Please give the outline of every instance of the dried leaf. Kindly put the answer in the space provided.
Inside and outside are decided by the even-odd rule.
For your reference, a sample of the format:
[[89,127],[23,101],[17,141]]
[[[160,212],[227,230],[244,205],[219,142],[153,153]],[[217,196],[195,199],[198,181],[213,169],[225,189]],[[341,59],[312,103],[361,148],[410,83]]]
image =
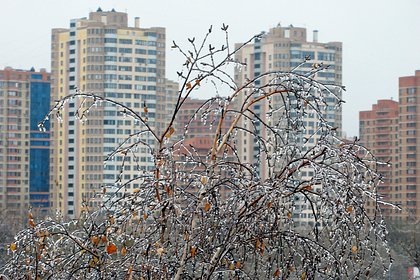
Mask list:
[[186,89],[188,90],[192,88],[192,86],[190,82],[189,81],[186,85]]
[[267,207],[270,208],[272,207],[273,203],[271,201],[267,203]]
[[163,255],[165,251],[164,248],[161,247],[156,250],[157,255],[162,256]]
[[255,250],[257,250],[259,248],[260,244],[260,240],[258,239],[257,238],[255,246]]
[[274,274],[275,277],[280,277],[281,273],[279,269],[277,269]]
[[34,223],[33,219],[29,219],[28,223],[33,229],[35,227],[35,223]]
[[289,212],[288,211],[287,216],[290,220],[292,218],[292,214],[293,213]]
[[238,270],[241,266],[241,264],[238,260],[235,265]]
[[11,251],[15,251],[17,248],[17,247],[16,243],[11,243],[10,245],[10,249]]
[[352,206],[348,206],[346,209],[346,212],[351,213],[353,212],[353,207]]
[[125,247],[122,247],[121,251],[121,255],[124,256],[125,256],[127,251]]
[[112,216],[110,216],[109,220],[111,225],[113,225],[115,222],[115,218]]
[[352,253],[357,253],[358,249],[359,248],[355,245],[353,245],[351,249]]
[[166,138],[170,138],[175,131],[176,130],[172,127],[170,127],[168,131],[165,135]]
[[106,243],[107,241],[107,237],[104,235],[101,236],[101,241],[102,243]]
[[117,248],[116,245],[115,245],[112,243],[110,243],[106,248],[107,253],[111,255],[112,254],[116,252],[117,252]]
[[200,86],[200,82],[202,82],[198,79],[196,79],[195,82],[196,85]]
[[212,205],[208,202],[207,201],[204,207],[204,211],[207,212],[210,210],[211,206]]
[[301,280],[307,279],[306,278],[306,272],[304,272],[306,271],[302,272],[301,276]]
[[33,214],[32,213],[28,213],[28,219],[33,219]]
[[147,213],[144,213],[143,215],[143,219],[146,220],[147,220],[148,216]]
[[133,193],[138,193],[139,191],[138,187],[137,189],[136,187],[134,190],[133,188]]
[[204,184],[206,184],[208,179],[206,178],[208,177],[203,176],[201,179],[201,183]]
[[94,245],[98,245],[100,240],[98,236],[93,236],[91,237],[91,241]]
[[197,253],[197,248],[195,247],[191,247],[190,253],[192,257],[195,257]]

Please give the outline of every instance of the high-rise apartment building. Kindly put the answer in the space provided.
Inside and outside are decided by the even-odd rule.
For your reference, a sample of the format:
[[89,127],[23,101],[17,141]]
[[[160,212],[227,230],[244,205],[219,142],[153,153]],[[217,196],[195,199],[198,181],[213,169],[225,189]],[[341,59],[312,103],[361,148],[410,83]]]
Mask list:
[[50,75],[43,69],[38,72],[33,69],[28,71],[13,69],[8,67],[0,71],[0,211],[7,211],[13,215],[22,215],[31,206],[40,211],[47,211],[49,204],[49,132],[39,131],[38,124],[49,111],[50,95]]
[[[325,84],[342,84],[342,42],[332,42],[324,43],[318,42],[318,31],[314,31],[312,41],[308,41],[306,29],[292,26],[283,27],[279,25],[272,28],[260,38],[255,39],[253,43],[244,46],[236,55],[236,59],[247,65],[235,71],[235,81],[240,86],[264,73],[272,71],[288,71],[292,70],[299,74],[304,74],[313,70],[313,65],[328,65],[328,68],[317,73],[313,78]],[[263,180],[274,170],[270,170],[264,156],[258,156],[260,149],[251,135],[239,132],[239,148],[238,153],[242,161],[252,163],[258,170],[258,174]],[[304,131],[296,144],[304,148],[315,144],[318,138],[319,119],[317,114],[309,110],[307,116],[303,118]],[[326,106],[322,113],[323,117],[331,126],[336,128],[337,136],[340,137],[342,132],[342,113],[341,108],[336,106],[337,102],[336,98],[332,96],[325,99]],[[298,226],[314,225],[314,218],[311,208],[304,202],[304,198],[296,194],[293,216]],[[261,136],[268,136],[269,130],[258,122],[245,124],[245,119],[241,118],[242,126],[253,131]],[[262,102],[251,107],[255,116],[250,114],[249,118],[266,118],[266,114],[269,108],[268,102]],[[275,95],[272,99],[273,108],[283,104],[283,99]],[[305,168],[301,173],[302,178],[312,177],[314,172],[309,168]],[[268,82],[269,76],[254,83],[256,87]],[[240,104],[248,97],[244,95],[239,95],[236,101]],[[341,99],[341,92],[335,91],[336,95]],[[301,65],[308,56],[311,60]],[[274,114],[272,119],[277,118]]]
[[[237,69],[235,73],[235,80],[238,85],[243,85],[248,79],[252,79],[263,73],[271,71],[289,71],[302,63],[307,56],[312,59],[297,69],[296,72],[301,73],[307,73],[312,70],[314,64],[321,64],[328,65],[329,68],[316,74],[315,79],[326,84],[336,84],[340,85],[342,81],[342,42],[334,42],[322,43],[318,42],[318,31],[314,31],[312,41],[307,41],[307,32],[305,28],[295,27],[291,26],[285,27],[278,26],[270,29],[261,39],[257,39],[252,43],[245,46],[236,54],[236,58],[247,65],[241,69]],[[324,118],[334,127],[337,127],[337,136],[341,136],[342,124],[342,109],[335,106],[337,100],[332,96],[326,101],[328,105],[323,113]],[[243,135],[241,140],[242,146],[240,153],[243,161],[250,162],[255,161],[258,150],[254,145],[253,139],[248,139]],[[305,120],[304,126],[308,128],[306,133],[311,136],[317,128],[317,119],[315,114],[308,114]],[[268,104],[259,104],[254,106],[253,111],[260,117],[265,115],[268,108]],[[264,179],[267,175],[266,164],[260,164],[260,176]],[[263,127],[257,129],[262,134],[266,133],[265,128]],[[243,96],[239,96],[238,102],[241,103]],[[282,102],[280,97],[273,102]],[[341,97],[341,93],[337,92],[337,96]],[[308,141],[315,141],[314,137]]]
[[[360,143],[366,147],[370,153],[374,155],[376,159],[382,163],[378,166],[371,166],[376,169],[382,176],[382,181],[377,190],[379,195],[389,202],[398,202],[400,194],[397,190],[395,182],[398,174],[398,128],[399,124],[398,115],[399,106],[398,102],[391,100],[378,100],[377,104],[373,105],[371,110],[363,111],[359,112],[359,127]],[[383,207],[383,213],[387,216],[392,218],[397,213],[393,207]],[[371,207],[375,207],[368,201],[367,208],[368,213],[372,211]],[[370,158],[370,154],[363,154],[364,157]]]
[[398,156],[399,154],[397,183],[395,187],[397,192],[395,201],[403,207],[403,211],[396,210],[396,214],[402,219],[409,218],[420,218],[420,141],[417,140],[420,133],[420,71],[417,70],[414,76],[400,77],[399,82],[399,139]]
[[[126,13],[98,9],[85,18],[71,20],[69,29],[52,29],[52,101],[74,92],[76,88],[84,92],[91,92],[117,101],[138,111],[142,116],[147,117],[150,126],[160,131],[164,125],[166,115],[156,111],[159,101],[166,99],[165,64],[165,29],[160,27],[141,28],[139,18],[135,18],[134,27],[128,26],[128,17]],[[61,211],[70,217],[78,216],[83,207],[82,202],[87,206],[96,207],[103,200],[96,200],[96,195],[104,185],[114,186],[120,175],[119,170],[123,161],[126,162],[121,184],[136,177],[140,169],[149,170],[153,169],[153,160],[146,147],[139,148],[135,158],[139,161],[139,166],[133,163],[135,156],[119,154],[104,167],[104,158],[131,134],[140,130],[140,125],[130,118],[125,118],[120,109],[105,103],[96,105],[101,108],[89,111],[86,121],[80,122],[75,115],[77,108],[89,104],[92,100],[75,99],[66,104],[62,122],[52,122],[51,188],[52,192],[52,207]],[[155,145],[150,133],[144,133],[138,138],[148,144]],[[136,187],[135,183],[130,187]]]

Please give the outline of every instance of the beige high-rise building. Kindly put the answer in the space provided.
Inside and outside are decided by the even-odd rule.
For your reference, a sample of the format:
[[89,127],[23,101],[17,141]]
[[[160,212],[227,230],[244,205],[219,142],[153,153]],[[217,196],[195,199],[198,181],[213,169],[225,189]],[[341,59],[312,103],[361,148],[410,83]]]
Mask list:
[[[165,29],[160,27],[140,28],[140,18],[135,18],[133,26],[128,26],[128,13],[97,10],[85,18],[70,20],[70,29],[52,29],[52,102],[74,92],[76,88],[84,92],[91,92],[104,97],[112,99],[133,109],[143,117],[147,117],[150,126],[160,131],[164,125],[166,114],[161,114],[161,101],[166,99],[166,85],[171,83],[165,81]],[[130,135],[141,130],[140,124],[121,112],[121,108],[104,103],[99,103],[85,116],[75,114],[79,106],[87,106],[94,101],[78,98],[66,103],[62,122],[52,121],[51,184],[52,208],[60,210],[69,217],[77,217],[82,209],[82,202],[93,208],[104,201],[98,198],[103,186],[107,186],[107,190],[112,190],[137,177],[142,170],[153,170],[153,160],[146,145],[137,148],[134,154],[118,154],[104,166],[104,159]],[[137,138],[153,148],[156,142],[150,133],[143,133]],[[135,181],[127,186],[127,191],[138,186]],[[120,168],[124,161],[124,173],[120,176]]]
[[[313,41],[307,40],[307,32],[305,28],[289,26],[285,27],[279,26],[272,28],[260,38],[255,39],[252,43],[245,46],[238,52],[235,58],[239,61],[245,63],[244,67],[236,69],[235,76],[235,82],[240,86],[264,73],[272,71],[289,71],[293,69],[295,73],[305,74],[313,70],[313,65],[328,65],[328,68],[317,73],[314,78],[325,84],[333,84],[342,85],[342,42],[330,42],[324,43],[318,42],[318,31],[313,31]],[[243,162],[251,163],[257,168],[257,172],[262,180],[268,177],[271,172],[276,172],[275,165],[269,166],[264,155],[259,158],[260,148],[250,134],[239,133],[239,154]],[[315,144],[318,138],[319,119],[315,113],[309,111],[303,119],[303,124],[306,128],[301,137],[295,140],[297,145],[301,145],[303,149]],[[337,100],[332,96],[325,99],[326,107],[322,113],[324,118],[331,126],[336,128],[337,136],[340,137],[342,132],[342,108],[336,106]],[[312,223],[313,217],[307,205],[299,204],[299,197],[296,197],[296,218],[299,218],[303,226],[308,223]],[[242,118],[242,126],[263,137],[268,135],[269,130],[258,122],[253,123],[249,120],[245,124],[245,118]],[[249,115],[250,119],[265,118],[269,108],[268,102],[261,102],[252,106],[254,115]],[[274,96],[272,100],[275,108],[279,104],[283,104],[282,97]],[[301,177],[312,177],[314,172],[308,168],[302,172]],[[255,82],[255,86],[264,85],[271,77],[267,77]],[[240,105],[245,99],[246,95],[239,95],[237,101]],[[298,68],[294,69],[304,61],[307,56],[312,59]],[[334,92],[341,98],[341,91]],[[274,115],[270,121],[278,121]],[[236,47],[241,46],[237,43]]]

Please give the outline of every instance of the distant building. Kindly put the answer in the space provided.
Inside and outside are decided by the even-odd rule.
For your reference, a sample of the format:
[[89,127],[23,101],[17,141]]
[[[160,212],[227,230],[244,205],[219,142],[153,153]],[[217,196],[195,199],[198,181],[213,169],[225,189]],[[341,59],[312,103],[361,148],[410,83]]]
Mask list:
[[409,218],[420,218],[420,143],[419,139],[420,131],[420,71],[417,70],[414,76],[400,77],[399,80],[399,149],[398,154],[399,158],[398,165],[398,174],[396,187],[397,189],[394,200],[402,206],[404,210],[396,212],[400,219]]
[[[320,72],[315,76],[316,80],[328,84],[336,84],[340,85],[342,82],[342,42],[334,42],[322,43],[318,42],[318,31],[313,31],[313,41],[307,41],[307,32],[305,28],[289,26],[285,27],[278,26],[270,29],[268,33],[264,34],[261,39],[257,39],[252,43],[245,46],[237,53],[236,59],[247,65],[241,69],[236,69],[235,76],[235,82],[239,85],[243,85],[247,80],[252,79],[263,73],[271,71],[289,71],[303,62],[306,57],[311,57],[310,61],[299,68],[296,73],[307,73],[312,70],[313,64],[319,64],[330,65],[328,69]],[[323,113],[325,118],[333,127],[337,127],[337,136],[341,136],[342,130],[342,109],[335,107],[336,99],[332,97],[325,101],[328,105]],[[253,139],[247,139],[246,135],[240,134],[240,140],[243,145],[240,153],[242,160],[250,162],[255,161],[257,149],[255,149]],[[309,114],[305,119],[304,125],[308,128],[306,134],[311,136],[315,130],[316,132],[318,120],[314,114]],[[257,105],[253,106],[254,113],[261,117],[265,117],[268,107],[268,103],[262,103]],[[266,164],[261,164],[260,175],[264,179],[267,175]],[[262,135],[267,134],[265,127],[257,128]],[[282,99],[274,97],[273,102],[282,102]],[[242,102],[243,95],[238,95],[238,103]],[[341,98],[341,92],[336,94]],[[315,138],[309,140],[315,142]]]
[[[52,29],[52,99],[58,99],[74,92],[76,88],[86,92],[91,92],[112,99],[132,108],[147,120],[151,127],[161,131],[168,122],[164,104],[167,92],[166,85],[174,86],[165,80],[165,29],[160,27],[140,28],[140,18],[135,18],[135,26],[128,26],[128,13],[98,10],[90,13],[88,18],[70,20],[70,29]],[[59,210],[69,217],[77,217],[82,209],[82,202],[89,207],[97,207],[102,203],[102,199],[97,199],[102,187],[106,185],[112,186],[120,178],[122,184],[137,177],[141,170],[150,170],[154,168],[153,159],[145,146],[139,147],[135,155],[118,154],[104,167],[104,159],[131,134],[141,130],[140,125],[120,112],[119,108],[103,104],[97,104],[100,108],[89,113],[84,124],[74,117],[76,109],[85,101],[76,98],[66,105],[62,123],[52,122],[51,190],[52,196],[52,207]],[[153,147],[156,143],[150,133],[139,134],[139,140]],[[120,167],[125,160],[124,174],[120,177]],[[129,191],[136,187],[137,182],[129,185],[125,189]],[[86,106],[91,101],[87,100],[82,106]]]
[[[235,58],[246,65],[235,71],[235,82],[240,86],[264,73],[272,71],[290,71],[302,63],[307,56],[312,59],[294,71],[299,74],[304,74],[313,70],[313,65],[329,65],[329,68],[316,74],[315,79],[326,84],[333,84],[342,85],[342,42],[332,42],[322,43],[318,41],[318,31],[314,30],[312,42],[307,39],[307,32],[305,28],[289,26],[285,27],[279,26],[272,28],[259,39],[245,46],[236,54]],[[276,172],[275,166],[270,168],[265,156],[259,157],[260,149],[251,135],[239,132],[238,136],[239,148],[238,153],[242,162],[247,162],[254,165],[258,169],[258,174],[262,180],[268,177],[270,172]],[[317,114],[309,111],[303,120],[303,124],[306,129],[296,144],[309,147],[315,144],[318,138],[319,119]],[[342,133],[342,108],[335,106],[337,101],[332,95],[325,100],[327,106],[322,113],[324,118],[331,126],[336,128],[338,138]],[[295,211],[293,215],[298,226],[314,225],[314,219],[311,208],[305,203],[302,196],[296,195],[295,200]],[[259,136],[266,137],[270,132],[264,126],[257,122],[253,123],[242,118],[241,125],[247,129],[253,131]],[[250,119],[260,118],[265,119],[269,106],[268,102],[261,102],[251,107],[254,114],[249,114]],[[309,168],[305,168],[301,174],[302,178],[314,177],[314,172]],[[272,100],[273,108],[283,104],[283,99],[279,96],[274,96]],[[235,101],[241,104],[245,101],[246,95],[240,94]],[[264,82],[268,82],[268,77],[264,80],[255,82],[256,87]],[[337,96],[341,99],[341,92],[336,91]],[[274,114],[273,121],[278,121]],[[241,46],[237,43],[236,47]]]
[[[382,182],[378,187],[378,193],[386,200],[392,202],[397,202],[397,192],[395,188],[396,176],[398,173],[398,129],[399,123],[398,114],[399,106],[398,102],[391,100],[378,100],[377,104],[373,105],[371,110],[363,111],[359,112],[359,132],[361,144],[368,148],[370,153],[374,155],[378,161],[389,164],[382,164],[374,168],[378,168],[378,172],[382,175]],[[391,207],[383,207],[384,214],[389,217],[395,216],[399,211]],[[367,202],[368,212],[374,213],[372,207],[376,207],[371,202]],[[364,154],[363,157],[371,158],[369,154]]]
[[49,146],[50,136],[48,131],[44,132],[39,131],[38,124],[49,111],[50,99],[50,74],[44,70],[38,71],[32,70],[20,70],[7,67],[0,71],[0,211],[8,210],[10,214],[23,215],[31,205],[36,211],[47,212],[49,205]]

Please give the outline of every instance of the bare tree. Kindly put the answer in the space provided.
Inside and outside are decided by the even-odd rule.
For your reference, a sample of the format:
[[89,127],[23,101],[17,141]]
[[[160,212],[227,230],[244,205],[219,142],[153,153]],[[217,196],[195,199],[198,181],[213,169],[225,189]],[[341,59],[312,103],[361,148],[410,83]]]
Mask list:
[[[237,50],[229,48],[227,26],[223,25],[222,29],[226,36],[226,44],[218,48],[208,43],[211,29],[199,44],[194,38],[188,40],[191,47],[186,51],[174,42],[172,48],[179,50],[186,62],[179,74],[181,85],[175,109],[165,130],[160,134],[148,123],[146,110],[144,115],[114,100],[90,93],[78,91],[58,101],[47,117],[60,116],[67,101],[77,98],[90,101],[90,105],[77,108],[76,116],[83,120],[97,104],[107,102],[115,105],[122,114],[138,123],[138,131],[131,135],[108,156],[109,160],[118,154],[139,164],[136,154],[139,147],[146,147],[154,159],[154,171],[140,171],[137,178],[125,182],[121,174],[114,186],[119,189],[96,210],[87,209],[78,220],[66,221],[59,216],[38,221],[29,213],[29,228],[19,233],[8,247],[13,256],[3,269],[3,273],[13,279],[248,279],[323,278],[327,279],[348,278],[357,279],[383,272],[388,267],[390,259],[386,239],[386,228],[381,216],[376,188],[380,178],[375,170],[378,163],[357,141],[347,142],[336,137],[335,129],[322,117],[327,98],[335,98],[338,107],[343,102],[336,93],[344,88],[339,85],[325,85],[314,80],[315,74],[328,66],[315,65],[311,72],[303,74],[299,71],[263,73],[238,86],[228,72],[230,66],[243,67],[243,62],[234,60]],[[184,137],[175,137],[175,120],[187,97],[203,87],[206,82],[231,93],[226,97],[216,96],[206,101],[191,117],[191,122],[198,120],[214,132],[214,138],[206,154],[197,151],[194,146],[184,144]],[[240,159],[238,135],[251,135],[257,148],[260,164],[267,164],[267,178],[262,178],[257,171],[257,166]],[[314,225],[303,229],[295,226],[294,205],[296,196],[303,197],[312,211]],[[303,120],[309,112],[318,116],[318,129],[313,146],[300,143],[306,129]],[[257,103],[267,107],[266,116],[257,116],[252,110]],[[140,187],[120,196],[115,195],[135,181]],[[367,200],[378,206],[368,215],[365,207]],[[310,169],[314,172],[313,176],[303,178],[299,172]],[[154,144],[140,140],[144,134],[154,139]],[[267,133],[257,133],[257,127],[264,127]],[[359,157],[361,151],[370,156]],[[183,135],[188,134],[188,124]],[[256,35],[249,42],[263,35]]]

